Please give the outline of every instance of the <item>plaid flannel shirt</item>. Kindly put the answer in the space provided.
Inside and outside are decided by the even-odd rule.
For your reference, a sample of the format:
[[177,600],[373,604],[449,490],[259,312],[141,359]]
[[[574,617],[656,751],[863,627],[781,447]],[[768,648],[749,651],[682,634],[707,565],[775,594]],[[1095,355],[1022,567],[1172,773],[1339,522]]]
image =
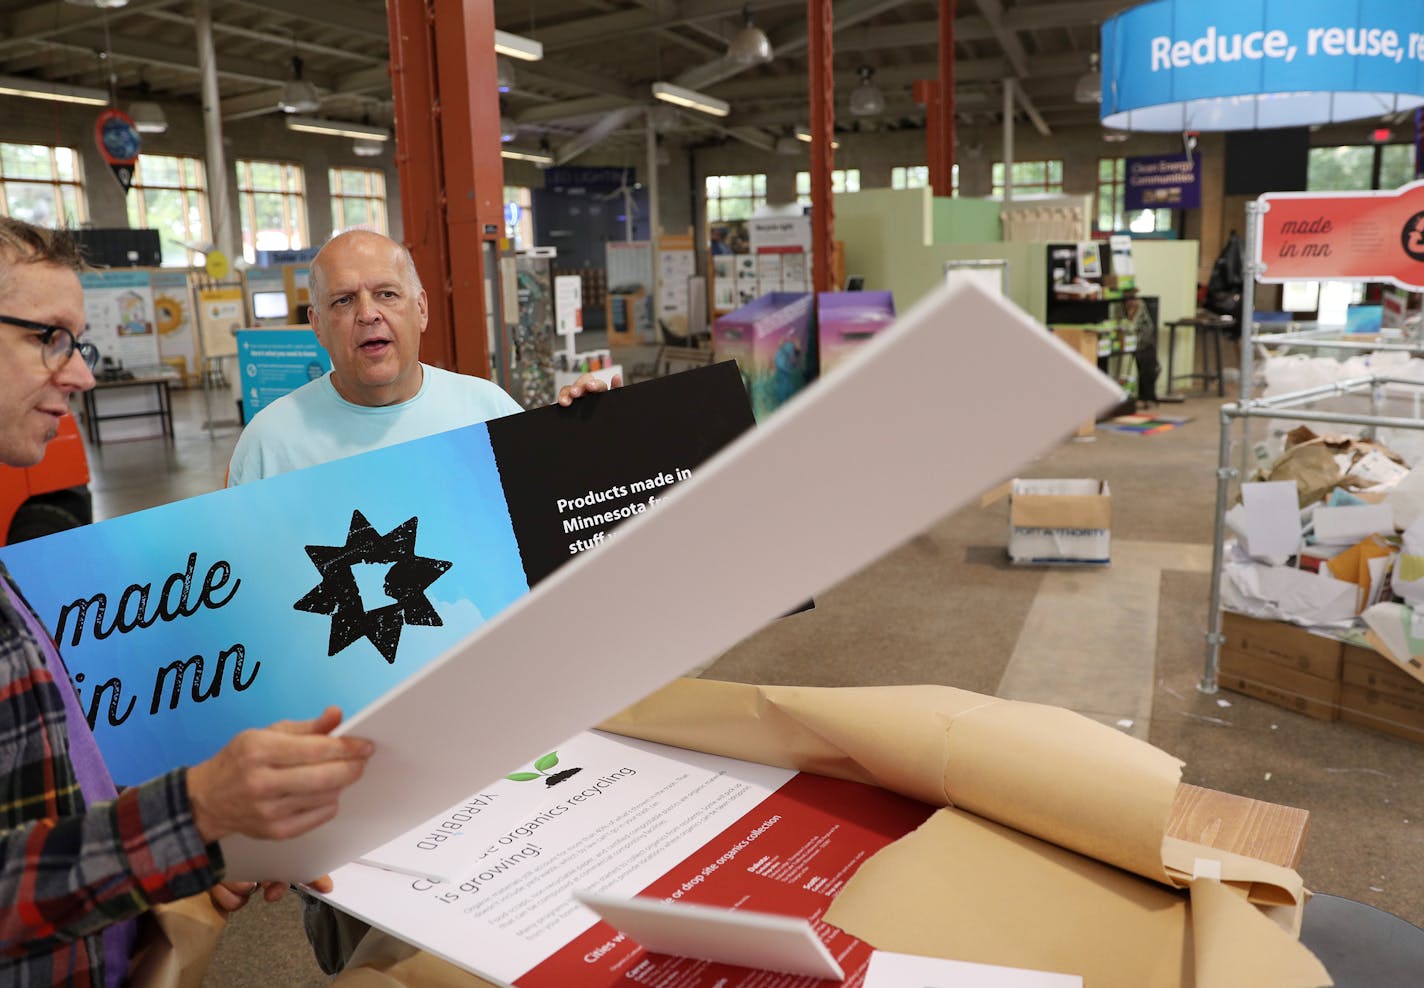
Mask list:
[[192,818],[184,768],[123,791],[116,800],[86,807],[70,759],[63,697],[50,672],[46,656],[53,643],[35,641],[14,606],[26,606],[0,565],[10,595],[0,592],[0,984],[10,986],[104,985],[101,930],[109,924],[135,917],[152,905],[205,891],[221,878],[222,860],[216,844],[205,847]]

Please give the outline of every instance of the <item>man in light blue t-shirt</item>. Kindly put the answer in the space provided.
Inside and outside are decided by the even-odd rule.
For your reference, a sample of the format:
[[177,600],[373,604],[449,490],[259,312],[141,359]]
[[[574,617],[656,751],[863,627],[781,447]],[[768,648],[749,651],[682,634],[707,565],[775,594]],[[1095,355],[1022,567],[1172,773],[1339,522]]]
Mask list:
[[[350,231],[330,239],[312,261],[309,284],[311,326],[332,360],[332,371],[263,408],[244,429],[229,463],[229,487],[523,411],[520,405],[492,382],[422,364],[418,358],[419,342],[428,320],[427,299],[408,249],[391,238],[369,231]],[[340,969],[369,927],[317,900],[303,896],[304,925],[320,966],[330,975]],[[560,390],[557,401],[566,406],[585,393],[607,390],[609,385],[588,373]]]
[[[332,360],[332,371],[265,407],[244,429],[229,464],[229,487],[518,412],[523,408],[493,382],[421,364],[418,345],[428,321],[427,299],[409,252],[398,242],[372,231],[356,230],[339,235],[328,242],[312,262],[309,281],[311,326]],[[584,393],[606,390],[608,385],[588,373],[560,391],[557,401],[566,406]]]

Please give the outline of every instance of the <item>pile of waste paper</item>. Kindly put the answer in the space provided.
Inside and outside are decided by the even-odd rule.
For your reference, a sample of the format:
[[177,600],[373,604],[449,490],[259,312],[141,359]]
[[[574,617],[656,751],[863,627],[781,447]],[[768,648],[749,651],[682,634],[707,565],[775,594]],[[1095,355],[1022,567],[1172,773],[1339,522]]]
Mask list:
[[1372,644],[1384,646],[1401,665],[1424,657],[1424,466],[1411,469],[1394,451],[1376,440],[1336,435],[1319,435],[1302,426],[1287,433],[1285,450],[1272,464],[1241,485],[1241,499],[1225,513],[1229,536],[1225,546],[1221,588],[1223,608],[1250,616],[1334,629],[1368,628]]

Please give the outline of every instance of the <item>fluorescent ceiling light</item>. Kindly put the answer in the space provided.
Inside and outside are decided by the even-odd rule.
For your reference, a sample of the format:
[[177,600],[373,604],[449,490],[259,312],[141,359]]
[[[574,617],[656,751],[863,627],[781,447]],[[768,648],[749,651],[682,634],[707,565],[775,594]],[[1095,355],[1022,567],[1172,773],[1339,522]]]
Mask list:
[[43,80],[8,76],[0,76],[0,95],[6,95],[98,106],[108,105],[109,100],[108,93],[102,89],[51,82]]
[[496,29],[494,47],[498,54],[526,61],[537,61],[543,59],[543,47],[542,42]]
[[652,92],[655,98],[674,105],[703,112],[720,117],[726,117],[730,112],[730,104],[714,97],[673,84],[659,81],[652,83]]
[[339,136],[380,141],[389,140],[389,132],[382,128],[364,124],[308,117],[293,116],[286,118],[287,130],[335,136]]
[[501,157],[531,162],[542,165],[551,165],[555,162],[553,155],[548,153],[531,151],[523,151],[505,147],[501,149]]
[[[797,140],[808,143],[813,142],[813,136],[809,128],[797,126],[795,133]],[[833,139],[831,143],[832,148],[836,149],[840,147],[839,142]]]

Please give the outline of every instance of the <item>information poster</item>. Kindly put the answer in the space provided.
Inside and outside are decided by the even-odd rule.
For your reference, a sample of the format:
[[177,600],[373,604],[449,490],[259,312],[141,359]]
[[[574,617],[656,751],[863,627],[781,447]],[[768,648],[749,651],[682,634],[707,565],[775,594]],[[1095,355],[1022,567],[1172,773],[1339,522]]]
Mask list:
[[622,521],[651,510],[707,459],[752,425],[752,415],[735,365],[721,364],[581,399],[571,409],[553,405],[7,547],[0,555],[56,639],[107,763],[119,784],[133,784],[175,766],[205,759],[241,729],[310,715],[313,696],[353,714],[451,648],[569,559],[604,543]]
[[756,299],[759,294],[757,260],[756,255],[745,254],[734,256],[737,300],[738,306],[747,305]]
[[154,323],[152,290],[149,272],[140,270],[108,270],[83,273],[80,277],[83,288],[87,338],[98,348],[102,360],[126,368],[152,368],[160,362],[158,335]]
[[160,360],[178,370],[187,384],[193,383],[199,373],[195,322],[193,318],[187,270],[153,270],[150,275],[153,298],[154,323],[158,333]]
[[582,332],[582,278],[578,275],[557,275],[554,279],[555,309],[556,315],[556,332],[560,335],[568,336]]
[[[696,275],[695,253],[690,244],[686,247],[670,248],[666,247],[659,252],[660,269],[659,276],[659,316],[664,319],[681,316],[685,318],[690,314],[688,287],[688,280]],[[672,238],[665,238],[665,243]]]
[[318,341],[315,332],[309,329],[247,329],[237,332],[238,373],[241,384],[245,421],[250,421],[255,414],[273,401],[322,376],[331,369],[330,357]]
[[645,952],[571,898],[575,890],[753,910],[806,918],[845,971],[851,988],[863,983],[872,948],[819,919],[864,859],[923,823],[932,808],[878,788],[587,731],[366,857],[388,871],[357,863],[336,870],[331,901],[340,907],[483,976],[522,988],[599,988],[630,984],[675,984],[683,988],[799,988],[811,979]]
[[198,318],[203,354],[208,359],[236,354],[236,333],[245,323],[245,312],[242,290],[238,285],[201,288],[198,293]]

